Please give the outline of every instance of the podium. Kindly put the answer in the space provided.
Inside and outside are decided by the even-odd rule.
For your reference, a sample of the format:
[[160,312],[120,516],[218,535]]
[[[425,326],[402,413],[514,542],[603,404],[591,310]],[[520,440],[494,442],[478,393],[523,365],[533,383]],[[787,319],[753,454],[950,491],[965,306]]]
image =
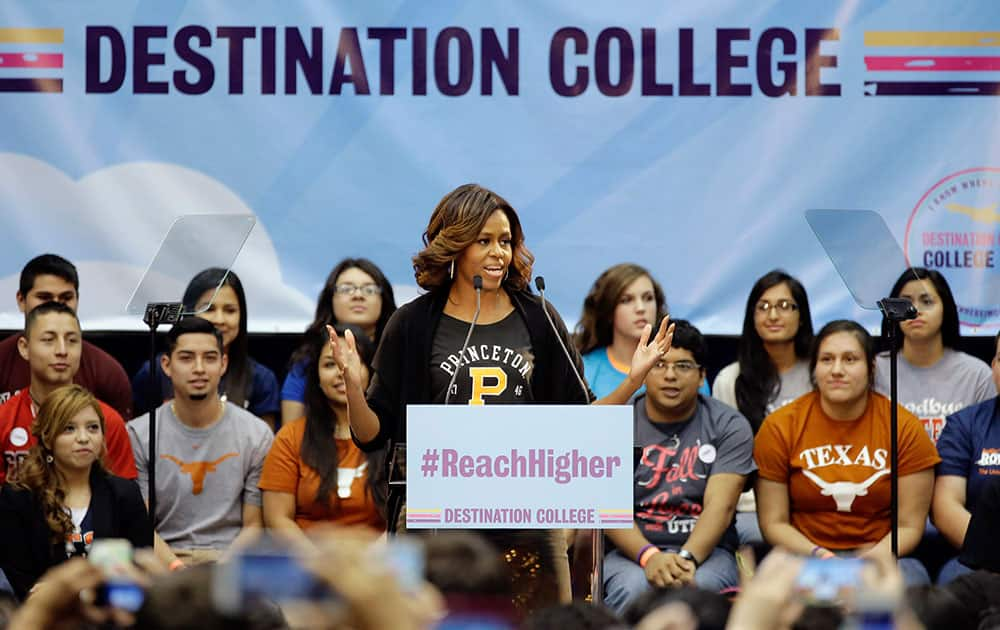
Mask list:
[[[633,527],[633,412],[631,406],[557,405],[503,405],[481,406],[410,405],[407,410],[407,440],[405,449],[407,498],[406,521],[407,529],[592,529],[600,536],[603,529]],[[595,552],[592,570],[593,601],[601,602],[603,555]]]

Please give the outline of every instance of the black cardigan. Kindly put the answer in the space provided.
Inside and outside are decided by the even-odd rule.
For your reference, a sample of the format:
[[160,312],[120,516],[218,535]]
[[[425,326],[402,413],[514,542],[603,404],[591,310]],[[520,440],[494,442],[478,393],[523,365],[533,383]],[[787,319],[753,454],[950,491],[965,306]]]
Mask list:
[[[53,544],[50,539],[50,531],[36,497],[31,491],[4,484],[0,493],[0,565],[18,597],[23,599],[38,579],[50,568],[66,560],[65,543]],[[138,486],[135,481],[112,476],[95,467],[90,475],[91,499],[89,507],[95,540],[105,538],[126,538],[136,547],[153,547],[153,530]]]
[[[405,442],[406,405],[411,404],[427,404],[433,402],[430,377],[430,359],[434,337],[447,300],[448,290],[444,288],[421,296],[399,308],[386,324],[373,364],[374,372],[367,394],[368,405],[380,420],[380,431],[371,442],[357,444],[367,452],[382,447],[391,439],[394,443]],[[525,291],[508,291],[513,306],[527,327],[535,359],[531,380],[534,404],[584,404],[594,400],[594,396],[588,389],[586,398],[543,312],[539,298]],[[549,312],[581,375],[583,371],[582,361],[558,313],[547,303]]]

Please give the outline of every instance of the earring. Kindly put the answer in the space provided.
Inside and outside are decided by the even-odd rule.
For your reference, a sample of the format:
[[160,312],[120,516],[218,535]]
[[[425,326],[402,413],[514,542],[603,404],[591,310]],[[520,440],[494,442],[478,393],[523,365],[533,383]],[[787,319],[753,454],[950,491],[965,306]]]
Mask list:
[[45,459],[46,463],[51,464],[54,460],[53,456],[50,454],[48,455],[46,455]]
[[449,275],[450,279],[454,279],[454,268],[455,264],[453,259],[450,264],[449,271]]

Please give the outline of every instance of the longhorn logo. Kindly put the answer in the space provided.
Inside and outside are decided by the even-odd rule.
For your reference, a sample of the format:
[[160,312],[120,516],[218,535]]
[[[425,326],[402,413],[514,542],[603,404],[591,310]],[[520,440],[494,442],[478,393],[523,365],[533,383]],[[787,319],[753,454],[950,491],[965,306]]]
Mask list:
[[802,469],[802,473],[820,488],[822,496],[831,496],[835,499],[838,512],[851,512],[851,507],[856,497],[861,496],[866,496],[870,487],[881,477],[889,473],[889,469],[884,469],[877,472],[861,483],[843,481],[827,482],[811,471]]
[[178,465],[180,472],[190,475],[193,483],[192,494],[199,495],[203,490],[205,477],[209,473],[216,472],[216,466],[226,459],[239,456],[237,452],[228,453],[213,461],[209,462],[194,462],[186,463],[171,455],[162,453],[161,458],[171,461]]
[[351,497],[351,489],[353,482],[356,478],[363,478],[368,465],[366,461],[360,466],[356,468],[346,468],[338,467],[338,495],[341,499],[345,499]]

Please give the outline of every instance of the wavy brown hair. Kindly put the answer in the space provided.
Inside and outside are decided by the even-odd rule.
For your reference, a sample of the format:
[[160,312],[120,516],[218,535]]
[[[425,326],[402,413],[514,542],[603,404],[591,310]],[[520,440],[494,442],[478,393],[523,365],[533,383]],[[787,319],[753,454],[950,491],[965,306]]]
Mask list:
[[524,244],[524,236],[517,213],[507,201],[492,191],[477,184],[465,184],[450,192],[442,198],[433,212],[422,238],[425,248],[412,258],[417,285],[427,290],[434,290],[450,284],[449,267],[467,247],[474,243],[490,216],[497,210],[503,211],[511,225],[511,238],[512,258],[508,265],[508,273],[501,286],[518,291],[525,289],[530,282],[534,257]]
[[650,321],[656,321],[667,313],[667,308],[665,295],[661,286],[644,267],[631,263],[621,263],[606,270],[597,278],[585,299],[581,317],[575,329],[574,340],[580,353],[585,354],[595,349],[611,345],[613,339],[614,313],[622,294],[629,285],[637,279],[644,276],[650,279],[655,294],[656,312]]
[[[105,429],[105,419],[97,399],[88,391],[78,385],[69,385],[51,392],[39,408],[31,430],[37,441],[19,467],[18,477],[12,484],[33,493],[41,508],[50,532],[50,539],[54,545],[64,541],[74,528],[71,518],[65,507],[65,495],[62,478],[54,463],[47,463],[46,458],[52,455],[54,443],[72,418],[85,409],[91,408],[97,413],[103,436]],[[103,446],[100,459],[93,465],[103,472],[102,460],[107,448]]]

